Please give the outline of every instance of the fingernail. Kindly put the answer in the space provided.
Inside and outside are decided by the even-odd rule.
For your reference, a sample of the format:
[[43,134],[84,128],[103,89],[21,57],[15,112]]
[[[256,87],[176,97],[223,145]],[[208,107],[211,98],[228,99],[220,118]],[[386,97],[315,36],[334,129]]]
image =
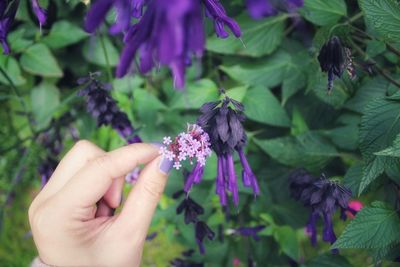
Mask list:
[[159,169],[161,172],[167,175],[168,175],[173,166],[173,161],[170,160],[164,156],[163,156],[161,160],[160,159]]

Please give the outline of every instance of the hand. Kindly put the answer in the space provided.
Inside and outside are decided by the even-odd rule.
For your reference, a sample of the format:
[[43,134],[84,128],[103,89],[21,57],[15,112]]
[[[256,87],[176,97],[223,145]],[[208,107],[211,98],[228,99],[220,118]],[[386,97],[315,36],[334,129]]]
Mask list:
[[[29,218],[33,236],[36,245],[41,259],[46,264],[58,266],[105,266],[120,267],[139,266],[143,247],[149,226],[155,209],[166,184],[167,174],[171,167],[168,161],[162,161],[162,157],[158,156],[158,147],[149,144],[141,143],[129,145],[107,153],[88,141],[79,141],[65,156],[60,163],[49,181],[32,203],[29,209]],[[137,182],[129,194],[120,213],[113,216],[114,211],[121,203],[121,198],[125,175],[135,168],[138,164],[146,164]]]

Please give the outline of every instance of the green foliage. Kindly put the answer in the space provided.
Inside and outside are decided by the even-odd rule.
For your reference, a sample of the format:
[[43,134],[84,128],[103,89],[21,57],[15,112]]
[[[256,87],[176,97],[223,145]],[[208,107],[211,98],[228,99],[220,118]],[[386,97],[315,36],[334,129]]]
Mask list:
[[[86,7],[79,0],[56,1],[57,16],[40,31],[28,12],[29,1],[23,1],[8,39],[12,51],[10,55],[0,55],[0,139],[0,209],[2,226],[0,234],[0,266],[26,266],[36,254],[26,217],[27,208],[35,192],[39,190],[38,166],[50,152],[42,143],[44,131],[60,128],[64,148],[58,160],[73,146],[72,130],[108,151],[123,145],[125,141],[109,126],[97,127],[96,122],[87,112],[84,100],[75,94],[79,89],[75,81],[91,72],[102,71],[102,81],[112,84],[111,94],[145,142],[160,142],[164,136],[174,136],[196,120],[199,114],[198,109],[206,102],[221,99],[220,91],[244,104],[246,119],[244,125],[248,136],[246,154],[260,185],[261,194],[256,198],[239,182],[240,203],[238,207],[221,208],[215,192],[216,156],[212,156],[205,167],[203,182],[193,187],[189,195],[206,209],[201,218],[216,232],[223,226],[216,241],[206,241],[206,256],[195,252],[192,259],[208,266],[232,266],[235,257],[245,266],[249,255],[256,260],[258,266],[288,267],[290,258],[303,267],[393,266],[391,261],[400,255],[399,189],[400,185],[400,45],[400,6],[397,0],[305,0],[302,8],[297,11],[286,12],[281,3],[279,14],[256,21],[249,17],[242,0],[222,1],[228,15],[235,18],[243,30],[240,40],[231,35],[225,39],[218,39],[208,23],[206,50],[202,59],[193,59],[186,72],[186,89],[176,91],[169,69],[161,66],[144,75],[136,71],[120,80],[113,77],[123,45],[120,36],[111,36],[103,27],[91,36],[82,29]],[[304,230],[311,210],[290,197],[288,175],[294,168],[305,168],[315,175],[324,174],[339,181],[353,192],[353,197],[366,205],[353,219],[341,222],[337,213],[334,217],[335,234],[339,237],[332,247],[321,240],[322,225],[318,225],[318,246],[312,247]],[[181,173],[173,171],[150,229],[159,233],[154,241],[146,242],[143,266],[168,266],[167,262],[189,248],[196,249],[193,226],[184,224],[182,216],[175,214],[180,201],[173,199],[172,194],[182,189],[183,177]],[[353,81],[345,71],[341,78],[335,78],[332,92],[327,93],[328,76],[322,72],[317,58],[320,48],[333,35],[339,36],[345,46],[351,50],[357,76]],[[260,242],[231,233],[233,228],[264,224]],[[235,167],[239,181],[241,169],[239,157],[235,156]],[[59,119],[67,113],[71,121],[59,123]],[[331,254],[331,248],[340,248],[340,255]],[[114,14],[109,14],[108,23],[113,23]],[[132,188],[129,184],[125,189],[126,193]]]

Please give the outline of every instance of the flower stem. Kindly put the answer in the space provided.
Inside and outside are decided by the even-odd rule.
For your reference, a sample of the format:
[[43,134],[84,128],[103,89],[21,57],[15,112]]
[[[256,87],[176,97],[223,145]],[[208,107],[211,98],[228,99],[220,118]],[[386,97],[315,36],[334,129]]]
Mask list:
[[99,37],[101,46],[103,51],[106,63],[106,66],[108,78],[110,83],[111,83],[113,78],[112,74],[111,67],[107,51],[104,40],[104,36],[100,35]]

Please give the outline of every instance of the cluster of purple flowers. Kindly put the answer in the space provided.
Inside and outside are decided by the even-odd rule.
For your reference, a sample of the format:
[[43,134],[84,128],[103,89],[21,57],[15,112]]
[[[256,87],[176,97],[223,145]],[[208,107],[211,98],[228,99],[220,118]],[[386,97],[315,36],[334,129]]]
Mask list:
[[[286,0],[282,1],[260,0],[245,0],[246,6],[249,13],[251,17],[255,19],[259,19],[264,17],[273,16],[277,14],[279,9],[283,8],[291,12],[296,10],[304,5],[304,0]],[[281,4],[282,6],[278,6]]]
[[[214,20],[215,31],[219,37],[224,38],[229,35],[225,28],[226,24],[237,38],[241,36],[239,25],[232,19],[228,17],[224,8],[218,0],[175,0],[171,1],[159,0],[98,0],[93,4],[86,17],[86,30],[92,33],[101,25],[109,11],[114,7],[117,14],[115,23],[109,30],[110,34],[124,32],[124,47],[116,73],[117,77],[122,77],[128,73],[136,55],[139,51],[140,57],[139,69],[143,73],[150,71],[154,66],[167,65],[172,71],[174,79],[174,85],[178,88],[184,87],[185,81],[185,67],[191,64],[191,56],[201,57],[204,51],[205,43],[203,7],[206,14]],[[133,23],[133,18],[138,18],[137,22]]]
[[[243,113],[244,108],[241,103],[232,99],[225,97],[222,101],[210,102],[203,105],[200,110],[203,114],[198,119],[197,124],[201,126],[210,137],[210,141],[213,149],[217,155],[218,159],[217,175],[216,180],[216,192],[219,196],[221,205],[226,206],[228,202],[227,196],[227,192],[232,193],[234,205],[238,205],[239,201],[239,197],[237,179],[234,164],[233,154],[236,150],[243,168],[242,175],[242,182],[245,187],[252,187],[254,195],[258,195],[260,192],[256,177],[253,172],[248,162],[243,150],[246,143],[247,137],[242,125],[242,122],[246,119]],[[200,181],[203,175],[203,166],[196,166],[192,171],[187,180],[184,189],[188,193],[195,181]]]
[[341,41],[339,37],[333,36],[323,45],[319,53],[318,58],[322,72],[327,72],[328,76],[328,84],[327,88],[328,90],[328,94],[332,90],[335,77],[340,78],[346,69],[351,79],[354,79],[356,75],[355,70],[353,63],[351,51],[348,47],[343,46]]
[[[175,161],[173,167],[178,170],[182,167],[181,162],[189,159],[191,164],[193,164],[193,160],[195,157],[197,162],[196,169],[198,166],[202,168],[205,165],[207,157],[211,155],[212,152],[210,148],[209,136],[201,127],[195,124],[188,124],[187,131],[181,133],[173,140],[169,136],[164,138],[163,142],[164,146],[160,148],[160,154],[164,155],[168,159],[171,161]],[[200,182],[200,180],[194,182],[196,183]]]
[[233,234],[240,235],[246,237],[252,237],[255,241],[259,241],[260,239],[260,237],[258,235],[259,232],[265,229],[266,226],[264,225],[256,225],[258,226],[250,227],[239,227],[239,228],[228,231],[229,232]]
[[88,111],[97,121],[98,126],[105,125],[111,125],[129,144],[134,143],[141,142],[140,137],[136,133],[129,120],[127,115],[119,109],[115,100],[110,96],[111,85],[102,82],[97,79],[101,73],[97,72],[95,73],[91,73],[88,77],[80,78],[77,83],[85,87],[79,91],[78,95],[86,98]]
[[[0,3],[0,41],[2,45],[4,54],[10,54],[10,48],[7,41],[7,36],[9,32],[14,21],[15,17],[19,4],[19,0],[2,0]],[[39,5],[38,0],[31,0],[32,9],[36,16],[39,22],[40,27],[46,23],[47,16],[46,15],[46,11]]]
[[342,186],[336,181],[329,180],[323,175],[320,177],[315,177],[303,169],[299,169],[290,174],[289,179],[291,196],[300,201],[306,206],[311,208],[311,212],[306,229],[310,236],[312,245],[316,246],[317,240],[317,222],[321,217],[324,223],[322,240],[333,244],[336,240],[336,236],[333,229],[333,216],[336,210],[340,208],[341,214],[341,219],[346,220],[347,216],[345,211],[355,214],[354,210],[348,207],[351,195],[352,194],[350,190]]
[[[179,205],[176,210],[177,214],[184,213],[184,220],[186,224],[190,224],[190,223],[194,224],[196,242],[199,248],[200,253],[203,254],[205,253],[205,248],[203,243],[205,238],[212,240],[215,238],[215,233],[211,229],[205,222],[198,219],[198,216],[204,213],[204,208],[188,196],[186,196]],[[174,199],[178,198],[185,193],[183,190],[176,192],[173,196]]]

